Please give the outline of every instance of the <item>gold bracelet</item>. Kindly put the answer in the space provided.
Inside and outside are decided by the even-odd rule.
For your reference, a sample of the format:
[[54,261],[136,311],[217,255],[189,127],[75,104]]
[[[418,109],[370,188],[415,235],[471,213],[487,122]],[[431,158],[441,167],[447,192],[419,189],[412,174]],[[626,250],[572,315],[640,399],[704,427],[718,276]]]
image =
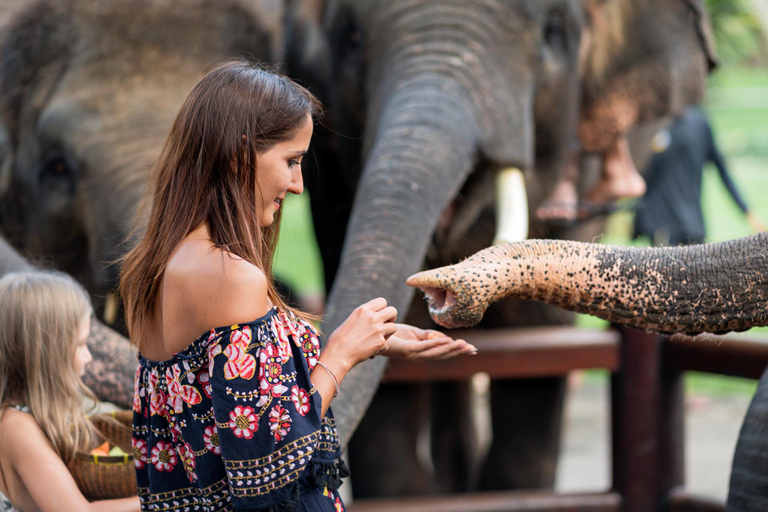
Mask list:
[[338,380],[335,375],[326,364],[325,364],[321,361],[318,360],[317,363],[319,365],[325,369],[331,377],[335,385],[336,391],[335,389],[334,398],[338,396],[340,390],[340,386]]

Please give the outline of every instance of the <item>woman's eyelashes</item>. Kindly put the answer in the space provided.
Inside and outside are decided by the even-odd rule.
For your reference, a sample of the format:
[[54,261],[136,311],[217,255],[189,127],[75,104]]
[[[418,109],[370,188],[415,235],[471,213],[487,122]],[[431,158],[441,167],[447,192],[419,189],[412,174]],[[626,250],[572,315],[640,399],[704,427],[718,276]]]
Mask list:
[[288,163],[289,169],[291,169],[294,167],[298,165],[301,165],[301,161],[299,160],[289,160]]

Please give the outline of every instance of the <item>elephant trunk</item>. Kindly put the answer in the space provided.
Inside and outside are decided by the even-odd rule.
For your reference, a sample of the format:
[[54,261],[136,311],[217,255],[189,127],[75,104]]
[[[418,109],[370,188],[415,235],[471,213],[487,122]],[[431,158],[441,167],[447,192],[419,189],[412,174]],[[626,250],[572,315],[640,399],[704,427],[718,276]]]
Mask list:
[[[365,163],[357,190],[339,269],[329,298],[324,327],[327,333],[340,324],[358,305],[381,295],[404,316],[412,298],[412,291],[404,284],[407,277],[420,269],[440,219],[479,161],[494,168],[515,167],[527,172],[533,165],[533,79],[523,51],[527,39],[509,37],[523,30],[525,23],[503,17],[496,2],[484,2],[407,0],[400,2],[376,2],[370,15],[378,21],[367,35],[368,46],[377,48],[366,71],[367,101],[363,150]],[[334,407],[343,445],[347,442],[374,394],[387,360],[379,358],[354,368],[342,385],[342,398]],[[510,41],[507,52],[519,52],[516,66],[499,66],[501,41]]]
[[533,240],[515,244],[503,244],[481,251],[459,264],[416,274],[408,279],[408,285],[421,288],[427,295],[433,320],[447,327],[466,327],[476,324],[492,302],[511,296],[553,304],[569,310],[593,315],[617,323],[667,333],[685,332],[692,335],[704,332],[720,333],[743,330],[756,326],[768,325],[768,232],[747,238],[708,245],[667,248],[616,247],[576,242]]
[[[444,208],[456,194],[471,169],[476,148],[476,128],[471,112],[458,97],[444,92],[445,82],[438,83],[432,79],[401,86],[384,108],[376,142],[370,153],[359,184],[339,271],[328,303],[325,331],[329,332],[342,323],[357,306],[378,296],[384,296],[403,315],[410,302],[413,292],[404,285],[406,277],[421,267],[429,243]],[[346,443],[370,401],[386,364],[384,357],[357,367],[346,377],[336,411],[342,442]]]

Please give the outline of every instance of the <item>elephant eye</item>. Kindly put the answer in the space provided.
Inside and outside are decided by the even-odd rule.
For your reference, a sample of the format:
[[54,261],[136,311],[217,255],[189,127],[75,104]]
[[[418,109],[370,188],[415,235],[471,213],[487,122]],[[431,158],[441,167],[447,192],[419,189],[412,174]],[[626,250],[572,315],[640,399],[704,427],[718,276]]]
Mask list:
[[70,194],[74,192],[74,179],[72,168],[63,157],[54,157],[48,159],[42,167],[38,176],[41,189],[49,193],[66,193]]
[[565,18],[562,12],[558,11],[549,12],[543,31],[544,40],[548,46],[553,47],[564,48],[566,43],[566,25]]

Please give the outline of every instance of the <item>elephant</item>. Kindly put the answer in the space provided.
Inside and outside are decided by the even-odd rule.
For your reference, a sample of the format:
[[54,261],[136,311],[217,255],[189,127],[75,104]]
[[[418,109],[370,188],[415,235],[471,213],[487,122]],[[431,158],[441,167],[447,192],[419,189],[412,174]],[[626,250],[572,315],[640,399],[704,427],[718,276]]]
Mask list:
[[[308,169],[305,178],[312,196],[313,218],[330,291],[323,330],[330,333],[358,303],[381,294],[400,311],[408,311],[412,296],[404,278],[423,267],[455,262],[490,244],[493,238],[494,176],[501,168],[514,167],[524,170],[529,208],[535,208],[552,190],[564,168],[577,134],[585,151],[604,152],[635,123],[670,114],[701,99],[711,56],[702,4],[696,0],[526,1],[505,2],[490,0],[474,2],[415,0],[392,2],[330,0],[305,3],[306,11],[323,17],[306,38],[296,23],[296,46],[319,41],[326,46],[324,55],[315,45],[314,58],[324,65],[297,72],[313,82],[329,110],[325,122],[329,129],[316,134],[315,144],[320,170]],[[347,376],[336,419],[345,445],[368,406],[386,363],[381,357]],[[405,467],[404,458],[381,438],[366,443]],[[498,321],[534,315],[519,312],[527,303],[497,307]],[[404,469],[390,491],[399,494],[410,488],[413,478]],[[585,27],[591,40],[579,70],[580,34]],[[629,86],[643,90],[634,99],[620,93]],[[535,314],[542,321],[551,321],[555,314],[549,310]],[[304,50],[292,53],[299,64]],[[394,444],[414,441],[402,438]],[[394,397],[395,406],[404,399]]]
[[[470,326],[479,321],[489,301],[512,295],[554,304],[560,307],[593,315],[619,324],[666,333],[724,333],[768,325],[768,233],[763,232],[750,237],[705,245],[657,248],[635,248],[557,241],[531,241],[515,244],[503,244],[486,249],[456,265],[423,272],[410,277],[407,284],[424,290],[434,320],[444,326]],[[765,426],[768,422],[768,370],[765,371],[748,410],[738,438],[733,460],[727,507],[728,512],[765,510],[768,505],[768,484],[764,469],[768,460],[768,450]]]
[[[303,4],[308,11],[322,12],[327,57],[318,58],[328,67],[316,66],[308,71],[305,79],[315,85],[328,110],[324,123],[331,129],[317,133],[313,143],[319,170],[305,169],[305,180],[311,195],[315,229],[323,257],[327,287],[332,285],[324,331],[329,332],[362,295],[383,295],[405,313],[410,299],[406,288],[394,281],[401,270],[389,275],[394,254],[404,268],[420,268],[434,231],[438,241],[433,247],[432,261],[450,261],[466,250],[466,234],[494,205],[493,175],[502,167],[517,167],[530,176],[536,163],[536,177],[529,179],[528,194],[537,201],[546,196],[568,158],[576,132],[579,97],[578,60],[583,11],[575,0],[500,1],[476,2],[422,0],[401,2],[349,1],[327,2],[323,12],[317,2]],[[416,466],[413,433],[396,433],[386,427],[387,437],[361,438],[358,434],[350,451],[354,493],[361,496],[356,474],[379,483],[389,495],[421,492],[426,483],[422,472],[403,469]],[[388,421],[405,425],[413,405],[406,405],[413,387],[390,388],[386,399],[395,405],[376,408],[365,422],[378,425],[380,414],[399,417]],[[355,236],[369,239],[381,246],[370,253],[348,251]],[[400,471],[371,467],[384,458],[397,460]],[[556,427],[543,440],[529,445],[553,444],[560,437]],[[347,407],[356,384],[342,386],[346,393],[338,407]],[[426,207],[425,213],[399,208],[404,200]],[[346,443],[356,422],[338,424]],[[539,472],[530,465],[524,472],[536,486]],[[345,254],[352,259],[338,266],[345,235]],[[560,395],[559,386],[548,384],[548,394]],[[475,247],[487,245],[485,229]],[[544,470],[553,481],[553,463]],[[540,423],[559,424],[549,416]],[[348,138],[343,135],[360,133],[363,137]],[[435,463],[438,472],[449,464]],[[293,33],[302,34],[301,22]],[[306,52],[296,50],[295,60]]]
[[[240,55],[275,65],[281,58],[283,5],[281,0],[191,0],[183,9],[163,0],[62,0],[9,1],[2,12],[0,87],[0,121],[4,129],[3,164],[0,168],[0,233],[26,258],[69,273],[86,286],[92,296],[99,319],[121,331],[117,301],[112,293],[116,283],[120,258],[142,230],[131,233],[131,222],[141,200],[150,169],[179,106],[192,86],[219,60]],[[90,345],[96,361],[89,366],[87,381],[100,398],[130,407],[136,361],[135,352],[121,335],[102,327],[95,329]],[[105,337],[115,342],[98,350]],[[108,366],[117,359],[119,366]]]

